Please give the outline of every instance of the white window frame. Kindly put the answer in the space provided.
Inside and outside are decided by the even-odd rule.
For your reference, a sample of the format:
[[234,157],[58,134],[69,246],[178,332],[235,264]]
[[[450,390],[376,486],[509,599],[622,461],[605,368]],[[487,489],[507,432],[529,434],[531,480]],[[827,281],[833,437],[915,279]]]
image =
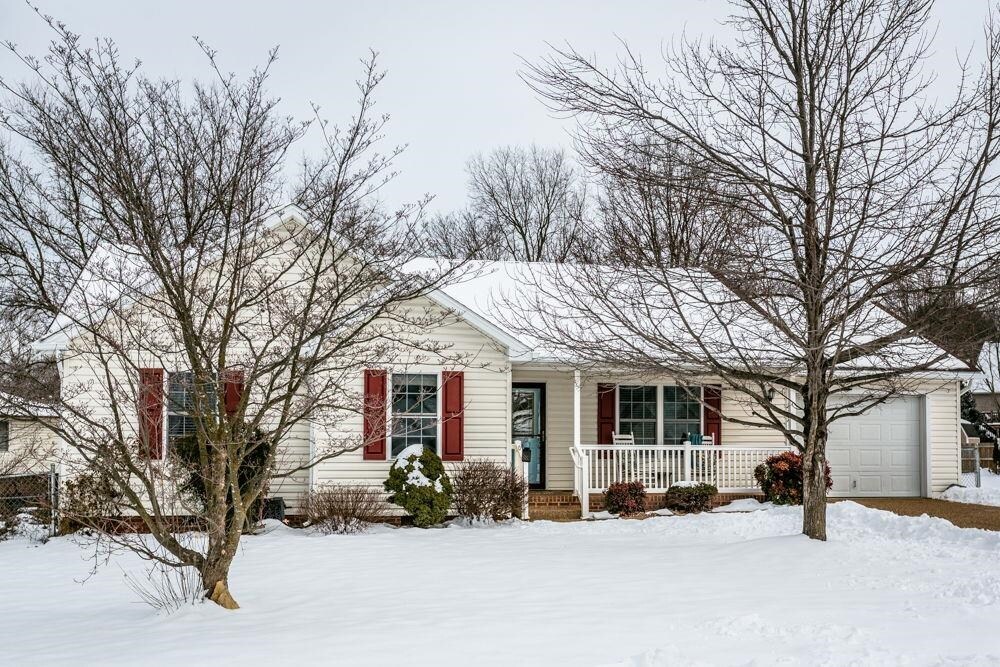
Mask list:
[[416,367],[396,372],[387,372],[385,425],[386,429],[386,461],[395,461],[397,456],[393,454],[392,440],[393,422],[393,377],[408,375],[434,375],[436,386],[436,408],[435,421],[436,437],[435,452],[440,458],[442,431],[441,419],[442,403],[442,372],[441,368],[429,369],[424,369]]
[[0,427],[2,427],[5,432],[4,437],[0,442],[0,454],[6,453],[11,450],[11,429],[12,424],[11,420],[5,417],[0,417]]
[[[700,432],[704,437],[705,424],[704,385],[698,385],[699,395],[698,399],[699,405],[699,426]],[[667,386],[686,388],[690,389],[690,386],[684,385],[663,385],[659,385],[660,393],[660,399],[658,405],[658,413],[661,423],[665,425],[663,402],[663,388]],[[662,429],[659,441],[661,445],[665,444],[665,429]],[[673,420],[676,421],[689,421],[687,420]]]
[[[655,430],[654,437],[654,444],[658,444],[662,443],[662,411],[660,402],[661,396],[661,392],[658,385],[639,384],[627,384],[626,382],[624,386],[645,388],[650,387],[654,388],[654,403],[655,416],[653,421]],[[615,432],[621,435],[620,389],[623,384],[615,384]],[[628,420],[631,421],[643,421],[641,420]]]
[[[658,384],[654,385],[635,385],[624,383],[628,386],[654,386],[656,391],[656,446],[663,446],[665,442],[665,423],[663,401],[665,386],[681,387],[685,385]],[[615,383],[615,433],[621,433],[620,395],[619,390],[622,383]],[[705,424],[704,385],[699,385],[700,396],[699,401],[699,421],[701,433],[704,435]]]

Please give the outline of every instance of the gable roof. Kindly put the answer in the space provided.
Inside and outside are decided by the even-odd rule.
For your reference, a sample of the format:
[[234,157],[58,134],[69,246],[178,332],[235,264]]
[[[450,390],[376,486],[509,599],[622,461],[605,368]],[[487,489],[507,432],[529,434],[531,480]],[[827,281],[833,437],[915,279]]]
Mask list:
[[[697,311],[707,295],[713,303],[741,303],[741,316],[717,345],[733,347],[733,335],[742,347],[763,359],[782,359],[786,356],[765,318],[753,317],[743,300],[707,271],[692,269],[664,270],[658,277],[667,277],[668,289],[662,280],[651,280],[641,268],[507,261],[465,261],[455,280],[428,294],[429,298],[454,313],[483,334],[507,348],[511,362],[571,363],[577,361],[545,344],[544,337],[530,334],[555,318],[569,323],[575,338],[582,341],[592,334],[596,345],[602,336],[615,335],[619,332],[600,330],[553,295],[568,289],[582,294],[589,277],[596,276],[611,289],[640,289],[653,297],[649,302],[656,303],[656,296],[687,299],[686,319],[697,324],[700,317],[707,328],[710,318]],[[128,297],[121,292],[126,284],[141,292],[156,286],[142,284],[141,260],[126,249],[98,249],[70,292],[66,305],[89,318],[103,316],[111,303],[117,306]],[[72,318],[61,312],[53,321],[43,337],[31,345],[36,351],[63,349],[75,333]],[[926,358],[942,357],[933,370],[969,372],[967,365],[928,340],[915,337],[906,343]],[[266,222],[271,229],[283,224],[306,224],[306,214],[293,204],[278,209]],[[651,316],[647,309],[633,315],[661,332],[679,326],[672,320],[670,308],[663,307]],[[428,258],[412,261],[399,268],[404,273],[454,267],[454,260]],[[892,317],[883,311],[877,313],[879,321]],[[102,279],[110,271],[116,281]]]
[[58,416],[57,412],[50,406],[41,403],[30,401],[24,398],[0,391],[0,416],[5,417],[21,418],[38,417],[54,417]]
[[[555,319],[567,327],[577,341],[586,341],[589,334],[598,345],[603,337],[618,334],[611,325],[594,326],[553,295],[567,289],[586,295],[585,289],[594,287],[586,276],[594,276],[612,292],[621,288],[624,302],[639,289],[655,307],[657,294],[662,296],[660,312],[652,314],[646,310],[629,315],[663,333],[673,327],[677,335],[687,335],[671,316],[677,307],[684,309],[686,320],[695,327],[704,326],[702,334],[712,345],[711,322],[713,316],[698,312],[706,298],[713,303],[740,305],[725,334],[716,331],[714,344],[720,349],[733,346],[733,339],[743,348],[763,359],[787,360],[781,337],[763,317],[755,316],[744,300],[707,271],[692,269],[671,269],[658,274],[655,281],[644,271],[623,267],[505,261],[472,261],[465,264],[466,272],[462,277],[439,290],[445,303],[465,319],[485,323],[486,332],[510,347],[512,362],[574,362],[566,353],[549,349],[542,337],[531,336],[531,330]],[[970,373],[968,365],[930,341],[914,335],[899,345],[906,352],[897,352],[901,364],[917,365],[936,359],[932,371]],[[873,308],[867,322],[855,327],[857,340],[869,339],[899,320],[882,310]],[[403,268],[420,269],[440,260],[417,260]],[[856,366],[877,367],[882,360],[858,359]],[[623,314],[615,311],[602,320],[612,322]],[[598,312],[606,306],[591,302],[587,307]],[[629,336],[629,332],[623,328],[620,335]]]
[[[51,322],[42,337],[32,343],[31,348],[38,352],[51,352],[64,349],[77,332],[76,322],[82,319],[96,319],[104,316],[112,305],[119,306],[130,298],[124,288],[127,284],[134,294],[155,290],[156,286],[138,253],[128,247],[101,245],[94,250],[63,303],[61,310]],[[305,224],[306,214],[299,208],[291,203],[274,211],[266,220],[264,225],[266,229],[275,229],[284,224]],[[73,311],[72,317],[67,311]]]

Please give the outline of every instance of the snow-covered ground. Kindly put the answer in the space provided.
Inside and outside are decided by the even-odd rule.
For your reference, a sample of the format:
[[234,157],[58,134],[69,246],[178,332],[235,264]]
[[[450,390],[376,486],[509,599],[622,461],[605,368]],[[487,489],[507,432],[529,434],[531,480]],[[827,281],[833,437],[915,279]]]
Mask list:
[[38,546],[20,538],[0,544],[0,664],[9,665],[368,665],[667,665],[1000,665],[1000,533],[960,529],[940,519],[902,517],[842,501],[829,507],[830,542],[816,543],[798,535],[801,513],[798,508],[563,524],[543,522],[426,530],[381,528],[363,536],[321,536],[276,525],[269,533],[245,539],[230,582],[241,609],[231,613],[207,604],[164,616],[139,603],[123,581],[122,569],[142,572],[141,562],[122,555],[83,584],[90,553],[65,537]]
[[942,499],[958,502],[997,506],[1000,506],[1000,474],[993,473],[990,469],[981,469],[981,484],[980,488],[970,487],[953,487],[946,490],[942,495]]

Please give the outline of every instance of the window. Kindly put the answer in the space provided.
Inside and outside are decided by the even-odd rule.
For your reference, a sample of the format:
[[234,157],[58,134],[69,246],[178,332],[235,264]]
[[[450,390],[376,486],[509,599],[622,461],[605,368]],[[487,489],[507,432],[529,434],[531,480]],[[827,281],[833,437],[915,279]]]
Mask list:
[[663,386],[663,424],[664,436],[663,445],[679,445],[683,443],[689,433],[701,433],[701,404],[699,400],[700,388],[693,388],[677,386]]
[[656,445],[657,439],[656,386],[635,386],[621,385],[619,389],[619,433],[624,434],[632,434],[637,445]]
[[194,397],[193,374],[189,372],[176,372],[169,375],[167,406],[168,421],[167,426],[167,437],[168,441],[195,433],[195,423],[191,413],[194,408]]
[[0,420],[0,452],[5,452],[9,451],[10,422],[7,420]]
[[421,444],[426,448],[437,451],[438,395],[438,379],[436,374],[400,374],[392,376],[391,423],[391,454],[394,458],[407,447],[412,445]]

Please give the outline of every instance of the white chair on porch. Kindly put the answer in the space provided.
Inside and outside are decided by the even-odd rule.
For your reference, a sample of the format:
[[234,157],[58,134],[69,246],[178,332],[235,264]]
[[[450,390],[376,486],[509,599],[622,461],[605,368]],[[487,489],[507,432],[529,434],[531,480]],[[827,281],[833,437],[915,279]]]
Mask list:
[[615,446],[621,446],[634,447],[635,443],[633,434],[623,434],[612,432],[612,444]]
[[[617,466],[618,478],[623,481],[631,481],[638,480],[647,483],[645,479],[638,460],[635,458],[633,450],[632,455],[619,454],[617,461]],[[635,440],[633,434],[624,434],[612,432],[612,445],[627,450],[635,448]]]

